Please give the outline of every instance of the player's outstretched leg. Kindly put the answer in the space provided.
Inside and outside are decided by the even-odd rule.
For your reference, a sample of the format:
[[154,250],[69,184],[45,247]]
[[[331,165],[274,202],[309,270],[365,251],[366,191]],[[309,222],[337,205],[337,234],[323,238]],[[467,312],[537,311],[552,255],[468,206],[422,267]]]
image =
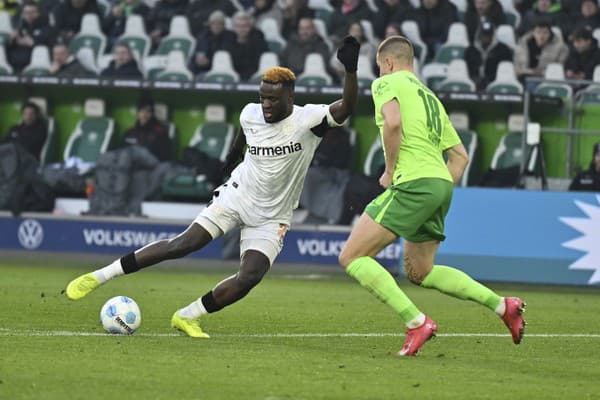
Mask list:
[[191,337],[198,338],[207,338],[210,336],[204,332],[200,326],[200,320],[203,315],[216,312],[227,306],[236,302],[244,297],[249,293],[251,289],[259,283],[270,268],[271,262],[267,256],[256,250],[247,250],[242,257],[239,272],[217,284],[213,289],[200,298],[183,308],[176,311],[173,315],[171,321],[171,326],[176,329],[181,331]]
[[519,344],[523,336],[526,323],[523,318],[523,313],[525,310],[525,304],[521,299],[517,298],[502,297],[498,295],[490,289],[476,281],[460,270],[445,266],[438,265],[434,265],[430,273],[422,280],[421,285],[426,288],[435,288],[441,292],[460,299],[474,301],[485,306],[495,312],[504,322],[511,333],[514,344]]
[[196,223],[192,223],[184,232],[174,238],[156,241],[145,246],[137,251],[124,256],[105,267],[83,275],[78,277],[70,282],[65,289],[65,293],[68,298],[72,300],[78,300],[84,297],[112,278],[125,274],[134,273],[141,269],[158,263],[164,260],[171,259],[180,258],[192,252],[200,249],[212,240],[212,237],[205,228]]

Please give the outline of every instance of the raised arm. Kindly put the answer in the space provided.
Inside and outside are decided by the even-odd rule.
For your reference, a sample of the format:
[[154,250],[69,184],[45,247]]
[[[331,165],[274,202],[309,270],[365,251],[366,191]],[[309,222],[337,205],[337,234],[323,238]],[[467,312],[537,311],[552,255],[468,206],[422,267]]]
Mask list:
[[455,185],[459,182],[466,167],[469,161],[469,157],[463,144],[460,143],[445,150],[445,153],[448,159],[447,166]]
[[226,157],[223,167],[223,171],[225,176],[229,176],[233,170],[236,166],[243,153],[244,147],[246,144],[246,139],[244,134],[242,128],[240,128]]
[[341,124],[355,111],[357,103],[358,97],[357,68],[358,58],[360,47],[359,43],[353,36],[347,36],[344,40],[342,45],[337,52],[337,57],[344,66],[345,70],[344,85],[342,99],[336,101],[330,105],[329,109],[331,114],[337,123]]
[[383,144],[385,155],[385,170],[379,180],[380,185],[386,189],[392,184],[393,176],[398,157],[400,145],[402,140],[402,122],[399,102],[395,98],[382,105],[381,110],[384,121],[383,128]]

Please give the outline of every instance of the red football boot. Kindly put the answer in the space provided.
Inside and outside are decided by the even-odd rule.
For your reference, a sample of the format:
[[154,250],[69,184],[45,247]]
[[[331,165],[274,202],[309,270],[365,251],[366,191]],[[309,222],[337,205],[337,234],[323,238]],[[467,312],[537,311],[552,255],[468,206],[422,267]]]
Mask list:
[[415,356],[426,341],[427,341],[436,335],[437,329],[436,323],[427,316],[425,322],[419,327],[411,329],[407,329],[406,341],[402,349],[396,354],[399,356]]
[[527,322],[523,318],[523,314],[525,311],[526,303],[519,298],[513,297],[504,297],[505,305],[505,314],[501,317],[511,333],[513,341],[516,345],[520,343],[524,334],[524,330]]

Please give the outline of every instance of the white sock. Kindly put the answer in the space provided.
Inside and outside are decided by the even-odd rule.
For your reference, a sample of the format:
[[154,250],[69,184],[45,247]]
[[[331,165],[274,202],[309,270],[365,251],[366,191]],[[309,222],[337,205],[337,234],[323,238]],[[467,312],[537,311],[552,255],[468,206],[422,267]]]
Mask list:
[[416,317],[406,323],[407,328],[412,329],[417,328],[424,324],[424,323],[426,319],[425,315],[423,313],[419,313]]
[[102,284],[109,280],[113,278],[125,274],[121,265],[120,259],[117,259],[107,266],[103,268],[97,270],[93,272],[94,275],[100,282]]
[[501,300],[498,306],[496,307],[495,312],[498,316],[502,317],[504,314],[506,310],[506,306],[505,299],[504,297],[501,297]]
[[208,313],[202,302],[201,298],[198,298],[197,300],[191,303],[186,307],[179,310],[179,316],[186,318],[196,319],[203,315]]

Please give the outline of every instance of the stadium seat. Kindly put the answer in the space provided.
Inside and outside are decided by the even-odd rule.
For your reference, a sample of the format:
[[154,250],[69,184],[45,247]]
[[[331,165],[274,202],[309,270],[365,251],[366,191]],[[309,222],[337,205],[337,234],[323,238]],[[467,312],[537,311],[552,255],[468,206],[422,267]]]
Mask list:
[[0,46],[0,75],[11,75],[13,72],[12,66],[8,63],[6,57],[5,48],[4,46]]
[[259,28],[263,33],[268,46],[270,51],[280,54],[285,48],[287,43],[281,34],[279,26],[276,20],[272,18],[265,18],[259,23]]
[[135,59],[139,62],[148,56],[151,45],[150,39],[146,32],[143,18],[139,15],[134,14],[127,17],[124,33],[119,38],[117,42],[119,44],[124,43],[128,45],[132,52]]
[[503,24],[497,27],[495,34],[496,40],[505,44],[511,49],[514,50],[516,46],[516,42],[514,28],[510,25]]
[[377,5],[375,0],[367,0],[365,1],[369,9],[374,13],[378,13],[379,11],[379,9]]
[[184,53],[182,51],[174,50],[167,55],[167,62],[165,67],[156,77],[157,80],[167,81],[171,81],[188,82],[193,80],[193,74],[187,69],[186,64]]
[[464,16],[467,10],[467,0],[450,0],[450,2],[454,4],[456,6],[458,13],[459,17],[459,20],[464,22]]
[[381,170],[385,168],[385,157],[381,141],[378,135],[375,140],[372,144],[368,152],[363,169],[364,174],[368,176],[379,178]]
[[42,115],[46,119],[47,125],[47,136],[41,151],[40,158],[40,166],[43,166],[53,161],[55,152],[58,146],[58,138],[55,131],[55,121],[53,117],[48,114],[47,102],[45,98],[39,97],[32,97],[27,100],[38,106]]
[[334,52],[333,51],[334,46],[332,42],[329,38],[329,33],[328,35],[327,27],[325,23],[322,19],[314,18],[313,23],[318,34],[323,40],[328,47],[330,52]]
[[423,66],[421,70],[421,75],[424,82],[428,87],[435,91],[439,89],[440,83],[446,79],[448,72],[448,64],[438,63],[430,63]]
[[456,130],[466,150],[469,157],[469,162],[459,183],[460,186],[465,187],[471,185],[476,182],[477,168],[473,167],[477,162],[480,153],[478,145],[478,136],[476,132],[470,129],[469,118],[468,114],[465,112],[453,112],[449,114],[449,118],[453,126]]
[[496,79],[488,84],[485,91],[491,93],[512,94],[523,94],[523,86],[517,79],[513,63],[509,61],[503,61],[499,63],[496,74]]
[[439,49],[435,57],[435,62],[448,64],[455,59],[464,59],[464,54],[465,50],[469,45],[469,41],[466,26],[462,23],[456,22],[451,24],[448,33],[448,39]]
[[279,58],[277,54],[273,52],[266,52],[261,54],[259,61],[259,66],[257,72],[253,74],[249,81],[255,83],[260,83],[262,79],[264,72],[268,69],[279,65]]
[[214,53],[211,69],[207,72],[203,78],[203,81],[208,82],[218,82],[222,83],[227,82],[239,82],[239,74],[235,71],[230,53],[225,50],[219,50]]
[[308,0],[308,8],[314,10],[314,16],[319,19],[327,23],[335,10],[329,2],[328,0]]
[[113,54],[102,54],[98,59],[98,69],[100,72],[107,68],[113,60],[114,58]]
[[594,68],[593,79],[594,83],[582,90],[577,93],[576,98],[580,104],[600,104],[600,64]]
[[31,60],[29,64],[23,69],[22,74],[26,76],[45,76],[50,74],[50,69],[51,65],[50,54],[47,46],[42,45],[38,45],[33,48],[31,55]]
[[93,49],[88,47],[81,47],[75,55],[80,64],[88,71],[93,73],[97,75],[99,72],[96,55],[94,53]]
[[92,49],[95,63],[100,54],[104,54],[106,43],[106,38],[101,29],[99,17],[95,14],[90,13],[83,16],[81,23],[81,29],[69,43],[70,52],[75,55],[83,48],[88,48]]
[[510,25],[514,28],[516,28],[520,25],[521,21],[521,16],[519,12],[514,8],[513,0],[500,0],[506,19],[509,25]]
[[420,65],[424,65],[427,55],[427,46],[422,39],[420,34],[420,30],[418,25],[415,21],[411,20],[407,20],[402,23],[401,28],[403,34],[412,42],[415,54],[415,58],[419,60]]
[[358,82],[359,87],[364,88],[370,88],[372,81],[376,79],[375,73],[373,72],[372,63],[368,57],[364,55],[359,55],[358,64],[357,76]]
[[297,85],[314,86],[332,85],[332,79],[327,72],[325,67],[325,63],[321,54],[317,53],[309,53],[305,60],[304,72],[298,76],[296,81]]
[[[560,98],[565,101],[571,98],[573,93],[573,90],[571,86],[567,84],[548,82],[542,82],[535,90],[535,95],[541,95]],[[551,63],[547,65],[544,76],[545,79],[558,81],[565,80],[564,66],[559,63]]]
[[171,51],[176,50],[180,51],[184,54],[185,62],[188,62],[195,48],[196,44],[195,38],[191,35],[187,16],[177,15],[171,19],[170,25],[169,34],[161,40],[155,54],[164,56],[168,55]]
[[460,59],[455,59],[449,63],[447,77],[444,81],[440,82],[438,90],[443,91],[468,92],[473,92],[477,89],[475,83],[470,79],[466,62]]
[[524,125],[523,115],[517,114],[513,114],[509,116],[508,125],[509,132],[502,136],[501,140],[494,153],[491,164],[491,169],[495,170],[513,168],[520,166],[524,156],[526,161],[526,172],[530,173],[534,172],[537,164],[537,158],[538,154],[536,146],[526,144],[525,149],[525,154],[523,154],[522,144],[523,138],[523,123]]
[[11,39],[11,36],[13,31],[10,14],[6,11],[0,9],[0,46],[7,46]]
[[[226,121],[225,107],[222,105],[210,104],[206,106],[205,115],[205,121],[196,130],[187,147],[195,148],[213,158],[224,161],[234,138],[234,126]],[[164,181],[162,187],[162,193],[166,196],[181,198],[191,198],[203,200],[208,200],[214,188],[212,184],[206,180],[203,174],[198,175],[182,174]]]
[[143,69],[143,73],[146,78],[152,80],[156,78],[165,68],[167,63],[167,55],[150,55],[142,60]]
[[65,161],[72,157],[77,157],[86,162],[95,162],[100,154],[104,153],[107,149],[113,134],[114,127],[114,123],[113,119],[105,116],[105,104],[103,100],[99,99],[89,99],[85,101],[84,112],[84,118],[78,122],[74,132],[70,135],[64,151],[64,159]]
[[368,20],[362,20],[360,22],[360,23],[364,33],[364,35],[368,42],[372,44],[376,49],[380,42],[380,39],[376,37],[374,31],[372,22]]
[[600,28],[596,28],[596,30],[595,28],[593,32],[593,36],[600,44]]

